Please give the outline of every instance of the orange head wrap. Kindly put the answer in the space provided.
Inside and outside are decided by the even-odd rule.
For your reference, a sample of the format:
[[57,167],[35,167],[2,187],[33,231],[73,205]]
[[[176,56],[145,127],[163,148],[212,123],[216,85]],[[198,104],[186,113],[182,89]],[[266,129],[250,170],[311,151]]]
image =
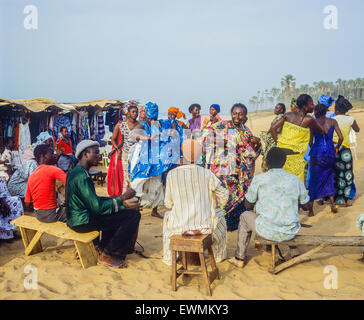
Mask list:
[[176,115],[176,118],[179,119],[185,116],[185,114],[179,110],[179,109],[175,107],[172,107],[168,109],[168,113],[170,113]]

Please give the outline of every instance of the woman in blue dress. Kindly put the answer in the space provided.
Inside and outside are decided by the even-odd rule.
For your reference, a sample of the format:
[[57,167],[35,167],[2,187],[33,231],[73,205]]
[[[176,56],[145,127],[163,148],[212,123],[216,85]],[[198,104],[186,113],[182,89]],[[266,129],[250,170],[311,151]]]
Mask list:
[[152,208],[152,216],[160,218],[164,218],[157,211],[158,205],[162,205],[164,201],[163,182],[168,171],[176,167],[179,163],[182,143],[185,138],[182,128],[175,119],[162,120],[158,120],[159,106],[150,102],[146,104],[146,121],[140,122],[131,133],[132,137],[138,142],[134,144],[132,151],[129,165],[129,169],[131,184],[131,188],[136,191],[136,197],[140,199],[142,208]]
[[[335,188],[334,185],[334,166],[335,156],[343,141],[343,137],[338,124],[335,119],[326,118],[327,107],[323,104],[318,104],[314,111],[316,119],[324,130],[326,134],[319,134],[321,133],[311,131],[310,142],[311,151],[310,152],[310,178],[308,186],[310,198],[311,201],[318,200],[321,206],[323,203],[322,199],[328,196],[330,200],[331,212],[336,213],[337,209],[334,203]],[[334,148],[333,137],[334,131],[336,132],[339,138],[338,145]],[[309,211],[309,216],[313,216],[313,211]]]

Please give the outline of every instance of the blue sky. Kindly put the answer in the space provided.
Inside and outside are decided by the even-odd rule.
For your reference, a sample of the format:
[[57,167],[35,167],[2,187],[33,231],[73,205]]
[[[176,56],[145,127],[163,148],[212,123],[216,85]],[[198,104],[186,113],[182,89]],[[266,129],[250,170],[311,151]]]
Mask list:
[[[296,77],[298,85],[321,80],[334,82],[337,78],[352,79],[364,76],[363,42],[364,26],[364,0],[262,0],[258,1],[242,0],[103,0],[0,0],[0,36],[2,47],[0,54],[0,97],[12,99],[19,98],[48,97],[64,102],[76,102],[99,98],[138,99],[142,102],[155,101],[164,112],[170,106],[177,106],[186,111],[191,103],[199,102],[206,113],[210,104],[219,103],[225,111],[235,102],[247,102],[257,91],[280,86],[280,78],[288,72]],[[323,26],[324,15],[323,10],[326,5],[335,5],[338,9],[338,30],[326,30]],[[25,5],[34,4],[38,9],[38,30],[26,30],[22,24],[26,16],[23,12]]]

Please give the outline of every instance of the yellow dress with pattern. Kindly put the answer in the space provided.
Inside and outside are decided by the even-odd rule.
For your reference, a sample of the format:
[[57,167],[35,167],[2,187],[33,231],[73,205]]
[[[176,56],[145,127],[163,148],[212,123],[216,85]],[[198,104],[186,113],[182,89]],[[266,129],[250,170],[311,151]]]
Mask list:
[[304,172],[306,163],[304,157],[308,147],[310,136],[310,129],[299,126],[286,121],[285,121],[283,126],[281,135],[278,139],[277,147],[290,149],[295,152],[299,153],[295,155],[287,155],[287,159],[283,169],[288,172],[297,176],[304,182]]

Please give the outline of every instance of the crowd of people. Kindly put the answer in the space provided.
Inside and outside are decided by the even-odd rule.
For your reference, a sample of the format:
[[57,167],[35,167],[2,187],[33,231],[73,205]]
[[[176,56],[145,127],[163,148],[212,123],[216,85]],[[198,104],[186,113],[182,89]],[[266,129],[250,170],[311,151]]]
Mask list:
[[[229,262],[242,268],[247,262],[247,250],[252,232],[268,240],[283,241],[293,239],[300,229],[299,209],[307,210],[310,217],[314,215],[313,202],[323,205],[328,201],[334,214],[338,211],[337,206],[349,206],[349,200],[354,198],[356,192],[349,138],[350,131],[359,132],[359,126],[353,117],[346,114],[354,106],[341,95],[336,101],[330,96],[321,96],[316,105],[309,95],[303,94],[291,101],[290,112],[283,103],[278,103],[274,110],[275,117],[269,129],[256,137],[246,125],[248,118],[248,108],[242,103],[235,103],[230,110],[230,120],[223,120],[220,105],[214,104],[209,108],[210,115],[201,115],[201,106],[193,103],[188,109],[192,117],[188,120],[180,108],[172,107],[168,110],[168,119],[159,119],[159,106],[151,102],[140,108],[134,100],[125,105],[126,117],[116,124],[111,139],[112,148],[107,178],[107,191],[110,197],[98,197],[90,172],[91,167],[98,166],[100,159],[100,142],[93,140],[83,140],[73,146],[66,126],[59,127],[61,136],[54,152],[52,137],[46,132],[41,133],[34,144],[22,154],[25,160],[6,183],[0,178],[0,239],[11,239],[14,235],[10,221],[23,214],[23,205],[33,208],[35,216],[41,222],[61,221],[77,232],[102,231],[102,237],[95,242],[101,264],[118,268],[126,267],[126,254],[134,253],[138,234],[141,209],[150,208],[154,217],[163,219],[163,262],[170,266],[169,237],[176,234],[193,235],[211,233],[213,237],[213,250],[217,262],[227,259],[227,232],[238,230],[237,251]],[[5,164],[13,141],[9,138],[0,161]],[[255,176],[255,162],[261,154],[263,173]],[[65,185],[65,198],[57,190],[58,181]],[[163,216],[158,209],[162,204],[167,210]],[[335,111],[329,110],[335,102]]]

